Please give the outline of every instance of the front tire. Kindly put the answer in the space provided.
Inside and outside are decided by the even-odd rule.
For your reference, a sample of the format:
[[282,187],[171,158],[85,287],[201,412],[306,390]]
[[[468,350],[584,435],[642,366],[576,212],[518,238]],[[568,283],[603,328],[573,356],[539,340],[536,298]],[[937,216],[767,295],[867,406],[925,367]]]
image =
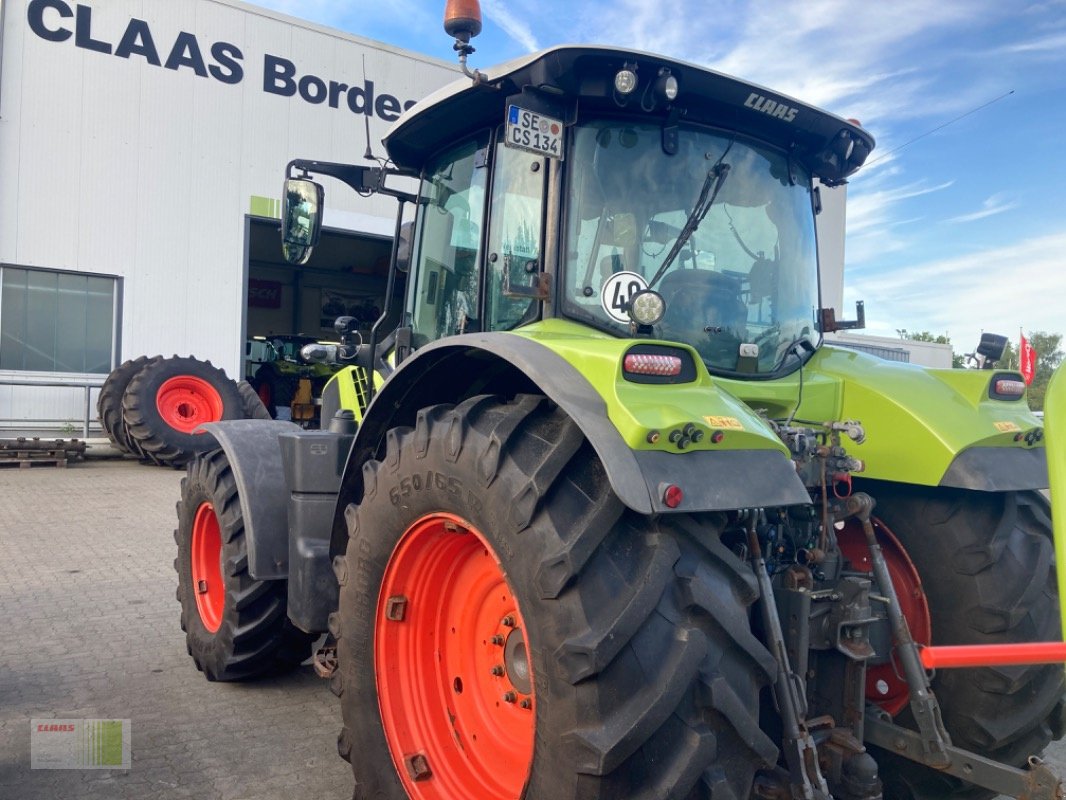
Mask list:
[[[917,569],[928,601],[934,645],[996,644],[1061,640],[1060,619],[1049,506],[1039,492],[986,492],[880,484],[867,489],[877,500],[876,514],[899,538]],[[1062,664],[940,670],[932,683],[953,744],[1017,767],[1024,767],[1029,756],[1040,754],[1052,739],[1062,738],[1064,678]],[[995,794],[910,762],[892,759],[883,772],[886,800],[932,800],[936,798],[988,798]]]
[[181,485],[181,498],[177,504],[178,526],[174,533],[178,551],[174,564],[178,577],[177,598],[181,606],[181,627],[186,634],[187,648],[198,669],[211,681],[235,681],[291,670],[310,655],[310,646],[315,637],[296,629],[287,618],[287,580],[259,581],[248,575],[246,538],[236,483],[226,455],[220,448],[198,457],[189,463]]
[[[454,798],[552,800],[607,798],[748,798],[756,769],[776,763],[777,747],[758,727],[758,694],[776,668],[772,657],[750,631],[748,614],[758,592],[751,570],[718,540],[723,519],[714,514],[646,518],[626,510],[614,495],[599,460],[574,423],[540,396],[521,396],[509,404],[483,395],[455,407],[437,406],[419,411],[416,428],[395,428],[387,434],[384,459],[363,465],[364,495],[346,508],[350,536],[346,555],[335,560],[341,604],[330,630],[338,637],[339,668],[335,688],[341,696],[344,724],[338,749],[353,765],[356,798]],[[509,630],[520,630],[525,648],[511,648]],[[508,747],[492,747],[492,736],[509,739]],[[521,685],[524,651],[529,683]]]

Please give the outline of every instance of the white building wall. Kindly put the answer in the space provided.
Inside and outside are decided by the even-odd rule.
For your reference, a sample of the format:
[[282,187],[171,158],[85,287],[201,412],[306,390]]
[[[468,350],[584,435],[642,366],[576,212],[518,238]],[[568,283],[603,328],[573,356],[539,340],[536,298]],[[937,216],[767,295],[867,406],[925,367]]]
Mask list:
[[[364,117],[347,106],[348,91],[336,91],[336,107],[266,91],[284,82],[268,80],[267,63],[295,65],[294,82],[306,77],[308,92],[318,87],[311,76],[363,89],[372,81],[376,107],[369,123],[375,154],[384,155],[380,140],[400,108],[459,76],[453,65],[228,0],[0,0],[3,28],[0,80],[0,264],[112,275],[122,278],[121,360],[144,354],[195,354],[239,375],[242,344],[245,218],[253,196],[279,198],[285,163],[296,157],[359,163],[366,147]],[[237,83],[199,76],[190,65],[172,69],[151,64],[143,52],[121,57],[113,53],[135,20],[144,20],[160,61],[165,63],[182,31],[194,35],[205,64],[230,81],[236,70],[211,52],[218,42],[239,49]],[[387,197],[361,198],[337,182],[327,186],[327,222],[345,222],[364,232],[391,234],[395,203]],[[26,416],[78,419],[57,391],[43,401],[41,390],[0,387],[0,419]],[[55,37],[70,32],[64,41],[47,41],[30,28],[31,12]],[[87,35],[77,36],[77,14],[88,15]],[[135,49],[149,47],[143,33],[134,39]],[[27,373],[7,373],[0,378],[27,378]]]

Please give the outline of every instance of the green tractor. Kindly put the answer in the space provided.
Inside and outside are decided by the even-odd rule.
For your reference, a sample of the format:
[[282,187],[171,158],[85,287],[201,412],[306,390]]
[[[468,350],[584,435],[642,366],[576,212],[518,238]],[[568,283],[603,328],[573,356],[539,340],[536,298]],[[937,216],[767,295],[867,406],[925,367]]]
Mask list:
[[352,764],[356,798],[583,800],[595,798],[892,798],[1063,797],[1063,786],[1037,757],[1064,729],[1062,645],[1043,426],[1028,410],[1021,375],[1009,370],[928,370],[825,345],[821,334],[846,326],[820,305],[816,235],[821,193],[859,170],[875,143],[862,127],[759,86],[670,58],[604,47],[558,47],[480,73],[465,66],[480,23],[471,2],[445,19],[468,77],[412,107],[385,137],[389,163],[370,167],[297,160],[288,165],[283,251],[298,264],[315,244],[325,197],[313,174],[397,198],[399,210],[384,320],[367,343],[341,347],[347,365],[323,393],[323,431],[255,419],[208,425],[220,448],[190,463],[178,507],[179,595],[190,654],[209,680],[238,680],[299,664],[324,633],[313,662],[340,698],[344,720],[338,750]]
[[336,358],[337,344],[298,334],[275,335],[255,336],[246,343],[246,377],[272,418],[295,421],[306,427],[319,427],[320,417],[317,401],[329,380],[341,367]]

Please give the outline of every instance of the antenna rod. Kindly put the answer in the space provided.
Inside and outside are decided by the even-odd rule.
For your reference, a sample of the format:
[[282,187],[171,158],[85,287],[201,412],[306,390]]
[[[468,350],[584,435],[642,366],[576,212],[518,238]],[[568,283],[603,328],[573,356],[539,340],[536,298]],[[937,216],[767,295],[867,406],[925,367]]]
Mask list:
[[[371,147],[369,118],[370,119],[369,108],[364,115],[366,146],[363,159],[372,161],[376,160]],[[362,56],[362,68],[364,85],[365,87],[366,81],[365,52]]]
[[871,165],[893,153],[898,151],[940,130],[999,101],[1014,93],[1013,88],[1007,92],[952,119],[878,156],[865,164],[867,168]]

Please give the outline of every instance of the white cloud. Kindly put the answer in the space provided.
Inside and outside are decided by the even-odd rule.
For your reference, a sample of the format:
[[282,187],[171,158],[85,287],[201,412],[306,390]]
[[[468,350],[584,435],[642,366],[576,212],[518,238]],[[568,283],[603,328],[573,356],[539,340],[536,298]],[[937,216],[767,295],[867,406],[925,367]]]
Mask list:
[[950,223],[961,223],[970,222],[986,218],[1016,208],[1020,203],[1016,200],[1010,199],[1003,193],[997,193],[984,200],[980,210],[950,218],[944,221]]
[[899,185],[893,183],[897,177],[896,170],[890,169],[881,176],[865,183],[865,188],[850,187],[847,205],[847,221],[846,264],[856,266],[866,264],[887,254],[905,251],[909,245],[907,234],[908,226],[921,220],[912,216],[898,218],[899,209],[906,205],[907,200],[945,190],[953,185],[953,181],[930,185],[922,181]]
[[1066,47],[1066,33],[1058,33],[1040,37],[1026,41],[1008,45],[999,50],[1004,53],[1029,54],[1051,53],[1060,56]]
[[529,24],[521,19],[500,0],[484,0],[483,9],[485,17],[495,23],[526,50],[532,52],[540,49],[537,38]]
[[845,272],[847,302],[864,298],[871,311],[870,320],[891,320],[890,327],[878,328],[871,322],[869,333],[892,336],[896,328],[949,333],[957,350],[975,346],[982,329],[1010,336],[1020,328],[1066,333],[1061,299],[1066,298],[1066,270],[1062,269],[1061,253],[1066,249],[1066,231],[1059,231],[993,248],[974,251],[950,258],[923,262],[875,274]]

